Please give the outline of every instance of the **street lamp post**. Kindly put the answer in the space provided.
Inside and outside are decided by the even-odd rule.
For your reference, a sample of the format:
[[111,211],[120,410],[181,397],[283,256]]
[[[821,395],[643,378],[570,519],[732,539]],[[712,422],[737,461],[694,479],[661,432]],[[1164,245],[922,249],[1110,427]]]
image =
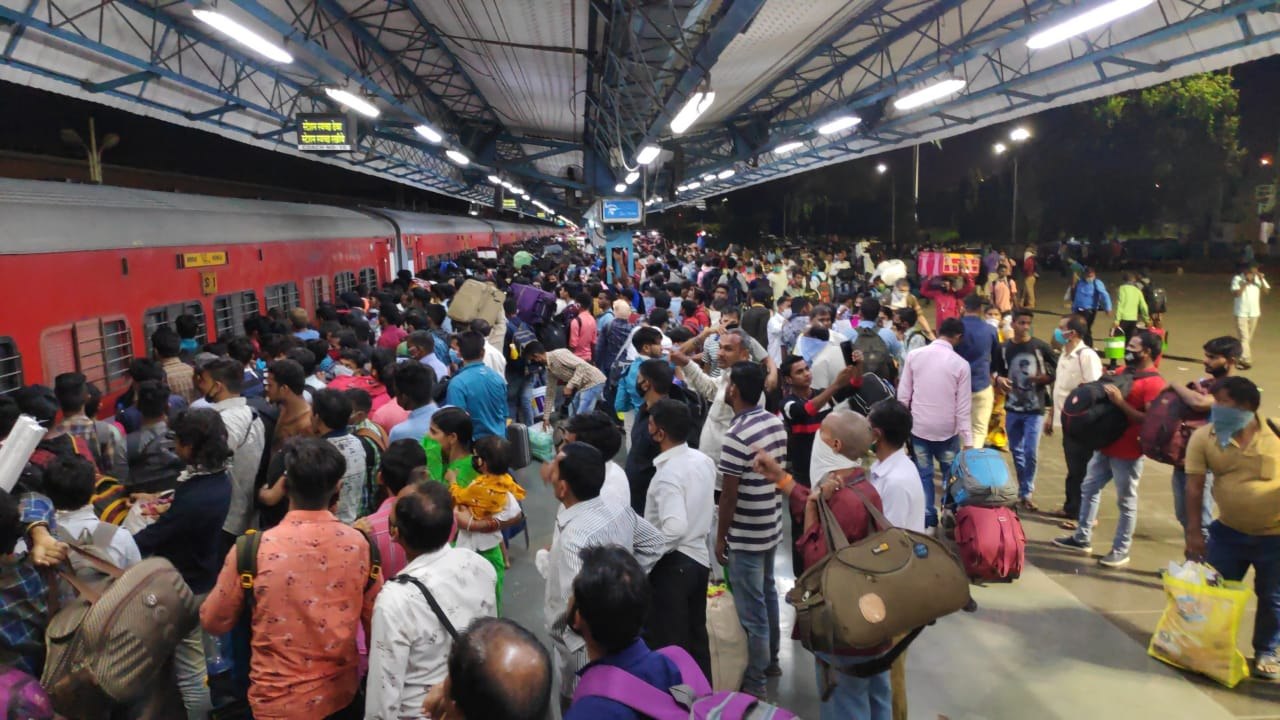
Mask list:
[[[892,174],[889,174],[889,182],[891,189],[891,240],[890,245],[896,248],[896,186]],[[883,162],[878,164],[876,170],[881,175],[888,173],[889,167]]]
[[[1018,194],[1019,154],[1013,151],[1013,172],[1011,226],[1011,248],[1017,245],[1016,229]],[[1019,144],[1023,143],[1031,137],[1030,132],[1025,128],[1019,127],[1012,130],[1009,137],[1011,142]],[[997,142],[993,147],[995,154],[1000,155],[1012,148],[1001,142]]]

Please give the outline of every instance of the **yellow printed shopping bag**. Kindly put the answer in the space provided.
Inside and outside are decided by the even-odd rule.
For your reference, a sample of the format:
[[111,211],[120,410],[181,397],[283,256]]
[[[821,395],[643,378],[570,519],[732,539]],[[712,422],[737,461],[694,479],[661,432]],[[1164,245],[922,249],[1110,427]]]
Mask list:
[[1170,565],[1179,572],[1166,572],[1163,577],[1167,605],[1149,645],[1148,655],[1176,667],[1205,675],[1231,689],[1249,675],[1246,660],[1237,647],[1238,630],[1252,591],[1242,583],[1222,580],[1211,567],[1189,562],[1182,566]]

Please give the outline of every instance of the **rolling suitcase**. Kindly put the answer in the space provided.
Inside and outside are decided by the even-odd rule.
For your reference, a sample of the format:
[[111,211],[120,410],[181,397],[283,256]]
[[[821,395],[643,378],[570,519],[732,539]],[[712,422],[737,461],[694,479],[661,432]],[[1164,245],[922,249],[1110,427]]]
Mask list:
[[507,440],[510,446],[509,466],[512,471],[528,466],[532,461],[532,454],[528,426],[517,422],[511,422],[507,427]]
[[520,284],[512,284],[509,289],[515,296],[517,303],[517,316],[526,323],[533,325],[541,325],[550,323],[555,313],[556,299],[553,294],[532,286]]

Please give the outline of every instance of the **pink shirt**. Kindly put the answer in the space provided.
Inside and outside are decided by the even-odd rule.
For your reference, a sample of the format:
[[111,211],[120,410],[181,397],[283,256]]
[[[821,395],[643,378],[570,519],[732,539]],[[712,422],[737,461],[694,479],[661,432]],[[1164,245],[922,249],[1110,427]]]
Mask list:
[[913,419],[912,435],[929,441],[945,441],[959,435],[963,446],[971,445],[971,398],[969,365],[945,339],[938,339],[929,345],[907,355],[898,388],[898,399],[911,410]]
[[410,412],[402,407],[395,399],[384,404],[379,408],[370,414],[370,419],[389,433],[392,428],[408,419]]
[[589,362],[591,361],[597,335],[597,322],[587,311],[583,311],[569,323],[569,349],[577,356]]
[[382,563],[383,578],[392,578],[399,574],[407,563],[403,548],[391,538],[389,528],[389,513],[397,497],[387,497],[374,513],[368,516],[369,530],[369,535],[378,549]]

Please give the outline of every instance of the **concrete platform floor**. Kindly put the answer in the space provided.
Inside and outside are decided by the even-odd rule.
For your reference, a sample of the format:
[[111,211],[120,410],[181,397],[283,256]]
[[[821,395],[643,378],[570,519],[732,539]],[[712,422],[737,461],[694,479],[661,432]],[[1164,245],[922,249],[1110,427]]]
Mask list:
[[[1028,537],[1028,566],[1016,584],[974,588],[980,611],[946,618],[924,632],[908,653],[910,719],[989,720],[1043,718],[1109,720],[1280,720],[1280,686],[1247,680],[1231,690],[1150,659],[1144,651],[1165,604],[1157,571],[1182,555],[1181,530],[1173,516],[1169,467],[1148,461],[1142,478],[1138,526],[1130,566],[1118,571],[1101,569],[1095,559],[1054,547],[1050,540],[1062,534],[1055,519],[1035,515],[1022,518]],[[1227,276],[1164,276],[1157,282],[1168,290],[1171,311],[1166,321],[1172,344],[1161,371],[1169,381],[1187,382],[1200,376],[1200,345],[1208,338],[1234,330]],[[557,503],[532,466],[517,475],[530,494],[524,504],[531,526],[531,549],[526,552],[523,540],[513,541],[504,602],[506,613],[546,639],[542,613],[543,582],[532,565],[532,551],[549,544]],[[805,719],[818,717],[813,659],[799,644],[784,639],[781,657],[784,676],[771,684],[772,698]],[[1254,344],[1255,370],[1246,373],[1264,388],[1264,414],[1280,417],[1280,395],[1265,392],[1265,387],[1280,387],[1280,367],[1266,359],[1280,356],[1280,333],[1269,314],[1277,301],[1264,301],[1264,317]],[[1036,498],[1045,509],[1062,503],[1064,469],[1058,437],[1042,439]],[[1057,278],[1042,278],[1036,334],[1048,336],[1060,310],[1064,284]],[[1094,551],[1104,553],[1117,519],[1113,491],[1104,490]],[[779,552],[777,568],[780,595],[793,585],[788,553]],[[1238,638],[1242,651],[1249,657],[1254,603]],[[789,636],[793,613],[782,603],[783,637]],[[1103,275],[1110,288],[1116,278]],[[1104,331],[1100,318],[1094,330]]]

